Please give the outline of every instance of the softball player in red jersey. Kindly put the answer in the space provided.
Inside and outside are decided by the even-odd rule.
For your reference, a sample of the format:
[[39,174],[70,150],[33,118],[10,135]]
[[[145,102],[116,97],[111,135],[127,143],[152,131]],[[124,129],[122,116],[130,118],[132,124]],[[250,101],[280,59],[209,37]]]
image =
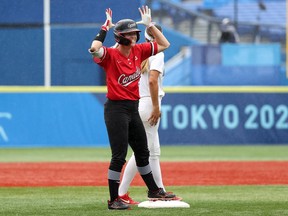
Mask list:
[[[106,20],[101,29],[93,41],[89,50],[93,57],[93,60],[102,67],[106,73],[107,95],[107,100],[104,106],[104,117],[109,139],[112,155],[108,171],[108,181],[110,197],[108,201],[108,209],[117,210],[129,209],[129,205],[122,202],[118,195],[121,171],[126,161],[126,157],[129,143],[134,153],[137,168],[141,176],[148,188],[148,198],[153,199],[173,199],[175,195],[167,193],[161,188],[158,187],[154,180],[149,162],[149,152],[145,130],[138,111],[139,97],[139,79],[141,75],[141,63],[149,57],[168,48],[170,44],[163,34],[157,29],[151,21],[151,10],[146,6],[138,9],[142,18],[139,24],[144,24],[151,31],[157,42],[137,44],[140,37],[140,32],[135,21],[130,19],[125,19],[118,21],[115,26],[112,22],[112,9],[106,9]],[[106,34],[114,26],[114,35],[115,41],[120,45],[115,48],[103,46]]]
[[[149,160],[153,175],[156,183],[158,187],[165,189],[163,184],[160,163],[160,147],[158,131],[161,114],[161,101],[165,94],[163,89],[162,84],[164,73],[164,52],[159,53],[150,57],[142,63],[142,73],[139,84],[140,92],[139,110],[140,116],[145,128],[146,134],[148,141],[148,148],[150,152],[150,156]],[[135,160],[135,155],[133,154],[129,160],[126,166],[121,183],[119,189],[119,196],[123,202],[130,204],[139,204],[138,202],[133,200],[129,195],[128,189],[137,172],[137,168]],[[154,42],[154,38],[147,28],[145,32],[145,37],[146,41]],[[158,29],[162,32],[161,26],[155,25]],[[175,197],[175,199],[180,199],[179,197]]]

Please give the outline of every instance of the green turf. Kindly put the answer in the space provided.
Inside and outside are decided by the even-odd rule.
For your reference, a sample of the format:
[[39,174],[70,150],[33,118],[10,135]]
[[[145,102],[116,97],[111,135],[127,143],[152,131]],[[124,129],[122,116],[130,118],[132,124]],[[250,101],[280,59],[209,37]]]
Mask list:
[[[209,161],[242,160],[288,160],[288,145],[277,145],[275,146],[261,145],[255,146],[162,146],[161,149],[162,153],[161,157],[161,161]],[[25,148],[21,149],[11,148],[4,148],[0,150],[0,162],[11,162],[42,161],[109,161],[111,153],[109,148]],[[128,157],[132,154],[129,148]]]
[[[108,191],[107,187],[59,187],[37,188],[0,188],[0,215],[11,216],[19,215],[24,216],[29,215],[46,216],[50,215],[73,216],[86,215],[84,216],[95,215],[103,216],[116,215],[140,215],[159,216],[163,215],[192,216],[201,215],[210,216],[224,216],[228,215],[243,216],[283,216],[288,215],[288,210],[287,206],[288,200],[288,186],[193,186],[188,187],[167,187],[171,190],[183,197],[184,201],[190,204],[190,208],[156,209],[145,209],[134,206],[131,211],[107,211],[107,203]],[[146,189],[142,187],[132,187],[130,191],[135,199],[142,201],[146,200]]]

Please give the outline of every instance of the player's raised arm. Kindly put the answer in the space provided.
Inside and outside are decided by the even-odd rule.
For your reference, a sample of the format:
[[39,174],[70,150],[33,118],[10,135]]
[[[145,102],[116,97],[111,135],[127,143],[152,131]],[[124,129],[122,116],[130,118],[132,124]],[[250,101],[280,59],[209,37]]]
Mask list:
[[142,8],[139,8],[139,11],[141,15],[141,21],[137,22],[137,24],[144,24],[150,31],[158,45],[158,52],[164,51],[166,49],[170,46],[170,44],[166,37],[162,34],[162,32],[157,29],[152,21],[151,14],[151,9],[147,6],[142,6]]
[[109,7],[107,10],[106,8],[106,20],[104,24],[102,25],[101,29],[97,35],[96,36],[91,45],[91,47],[88,51],[94,56],[98,58],[100,58],[103,56],[104,52],[102,47],[103,45],[103,43],[106,37],[106,35],[110,28],[111,28],[115,25],[112,22],[112,11]]

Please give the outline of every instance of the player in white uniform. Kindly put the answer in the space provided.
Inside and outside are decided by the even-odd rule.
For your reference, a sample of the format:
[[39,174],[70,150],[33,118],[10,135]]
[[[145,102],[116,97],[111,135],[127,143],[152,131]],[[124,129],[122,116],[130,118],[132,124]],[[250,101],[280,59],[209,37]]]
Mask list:
[[[139,84],[140,97],[139,106],[139,110],[140,116],[144,125],[147,137],[148,142],[148,146],[150,153],[149,161],[155,181],[158,187],[165,189],[163,184],[162,179],[160,164],[160,146],[158,132],[159,125],[161,114],[161,102],[162,98],[165,94],[162,87],[162,81],[164,74],[164,52],[159,53],[150,57],[141,64],[142,72]],[[134,153],[129,160],[126,166],[123,176],[122,180],[119,187],[119,197],[124,202],[128,204],[139,204],[139,202],[134,201],[129,195],[128,189],[131,183],[137,172],[137,170]],[[145,33],[145,37],[147,41],[153,41],[154,39],[149,31],[146,28]],[[155,26],[161,31],[162,31],[161,27],[156,24]],[[177,197],[174,199],[178,199]]]

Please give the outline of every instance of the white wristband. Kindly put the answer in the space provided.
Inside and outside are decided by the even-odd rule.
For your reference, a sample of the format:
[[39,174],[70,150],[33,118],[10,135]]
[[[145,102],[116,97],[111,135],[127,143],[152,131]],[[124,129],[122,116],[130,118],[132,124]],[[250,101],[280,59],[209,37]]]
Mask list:
[[91,55],[95,57],[100,58],[104,55],[104,50],[102,46],[98,51],[96,51],[92,52],[91,49],[88,49],[88,51]]
[[155,23],[154,22],[150,22],[147,26],[147,28],[149,28],[155,25]]

